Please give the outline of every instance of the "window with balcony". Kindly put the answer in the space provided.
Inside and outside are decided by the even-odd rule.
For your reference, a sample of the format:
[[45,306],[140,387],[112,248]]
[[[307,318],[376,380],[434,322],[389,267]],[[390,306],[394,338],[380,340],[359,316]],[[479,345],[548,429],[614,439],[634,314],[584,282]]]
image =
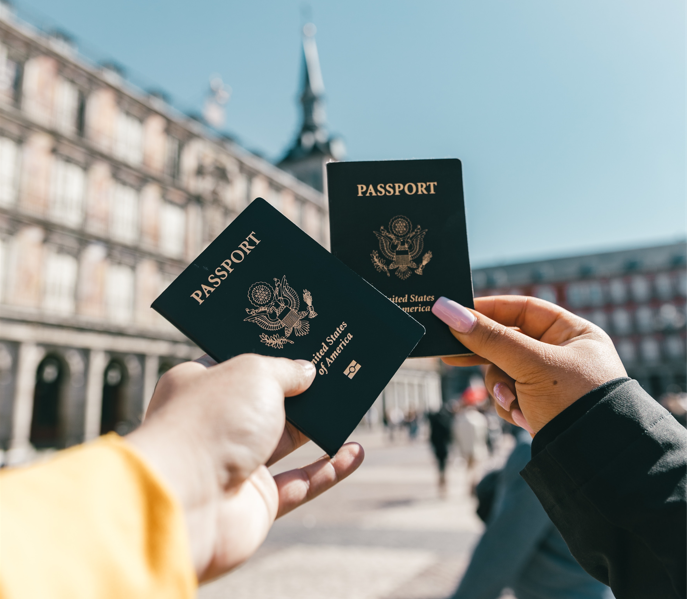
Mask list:
[[17,60],[13,59],[7,47],[0,43],[0,95],[5,101],[19,106],[21,99],[21,93],[23,77],[23,63]]
[[652,363],[657,362],[660,358],[660,347],[658,341],[652,337],[644,337],[641,342],[641,352],[643,360],[647,362]]
[[557,303],[557,295],[555,287],[548,285],[540,285],[535,287],[533,292],[535,297],[539,298],[552,303]]
[[600,306],[604,304],[605,299],[602,286],[600,282],[594,281],[589,283],[588,284],[588,289],[589,301],[590,305],[596,306]]
[[609,281],[608,289],[611,301],[614,303],[619,304],[625,303],[628,299],[627,292],[627,287],[625,283],[622,279],[613,279]]
[[594,310],[589,316],[589,320],[596,325],[606,331],[609,329],[608,318],[607,314],[602,310]]
[[168,202],[164,202],[161,208],[160,215],[160,248],[163,253],[168,256],[178,258],[183,256],[185,243],[185,210],[180,206]]
[[128,266],[115,264],[111,264],[108,268],[106,282],[106,305],[108,318],[115,322],[122,323],[126,323],[131,321],[133,317],[134,295],[134,270]]
[[174,136],[168,135],[166,143],[165,172],[173,181],[179,181],[180,175],[181,141]]
[[126,162],[135,165],[142,163],[143,153],[143,125],[140,120],[129,114],[120,111],[117,116],[115,128],[115,135],[114,152],[115,156]]
[[672,359],[684,359],[685,355],[685,341],[678,335],[671,335],[666,337],[664,342],[665,352],[668,357]]
[[683,270],[678,273],[676,279],[676,288],[678,293],[683,297],[687,296],[687,273]]
[[588,289],[586,283],[570,283],[566,289],[566,299],[570,307],[577,308],[587,305],[589,300],[588,295]]
[[80,92],[77,86],[72,82],[63,78],[59,78],[56,83],[55,96],[55,110],[54,115],[56,128],[63,133],[70,135],[77,132],[80,100]]
[[655,327],[655,321],[653,311],[649,306],[640,306],[635,313],[636,322],[638,331],[644,333],[652,332]]
[[665,303],[659,308],[657,322],[658,320],[658,328],[666,330],[676,330],[682,328],[685,324],[685,317],[678,308],[677,306],[671,303]]
[[611,318],[614,332],[619,335],[629,334],[632,330],[632,323],[630,314],[625,308],[616,308],[613,312]]
[[132,187],[116,182],[113,187],[111,199],[110,214],[110,231],[112,238],[118,241],[130,244],[134,243],[138,237],[138,192]]
[[656,277],[654,281],[654,285],[656,290],[656,294],[660,299],[667,300],[672,299],[673,295],[673,282],[671,277],[669,273],[659,273]]
[[42,306],[45,311],[53,313],[65,315],[74,313],[75,307],[75,296],[78,266],[77,259],[70,255],[53,251],[48,253],[45,263],[43,298]]
[[616,348],[621,359],[624,364],[629,364],[633,363],[636,359],[636,349],[634,344],[631,340],[627,339],[623,339],[617,344]]
[[56,221],[71,227],[76,227],[80,225],[83,219],[84,211],[85,181],[86,177],[84,169],[75,164],[59,159],[54,161],[51,191],[51,205],[50,210],[52,218]]
[[632,278],[631,285],[632,297],[634,301],[638,303],[648,301],[651,297],[651,285],[646,276],[638,275]]
[[18,187],[19,146],[12,140],[4,137],[0,137],[0,206],[10,207],[16,203]]

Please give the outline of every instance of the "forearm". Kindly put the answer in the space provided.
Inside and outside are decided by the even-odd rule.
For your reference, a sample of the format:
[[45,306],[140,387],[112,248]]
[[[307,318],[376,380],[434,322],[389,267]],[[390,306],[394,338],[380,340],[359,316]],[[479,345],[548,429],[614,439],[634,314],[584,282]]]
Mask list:
[[[595,578],[610,585],[619,598],[652,596],[683,597],[685,593],[685,563],[687,432],[634,381],[619,381],[592,392],[598,397],[583,397],[589,410],[572,418],[565,411],[539,432],[533,444],[533,458],[522,474],[564,537],[576,559]],[[568,427],[560,425],[567,418],[570,422]]]
[[89,444],[61,452],[49,462],[26,468],[5,471],[0,477],[0,519],[2,530],[0,545],[0,596],[9,599],[29,597],[87,599],[125,597],[132,599],[162,596],[174,599],[187,599],[194,596],[196,586],[181,509],[166,487],[127,443],[113,435]]

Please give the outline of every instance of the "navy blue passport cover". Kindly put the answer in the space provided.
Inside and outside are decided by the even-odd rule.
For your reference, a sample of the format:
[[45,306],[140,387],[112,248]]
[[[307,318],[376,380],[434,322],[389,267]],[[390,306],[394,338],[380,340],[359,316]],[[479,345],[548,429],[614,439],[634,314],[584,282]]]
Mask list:
[[311,387],[301,395],[285,399],[286,417],[332,457],[340,448],[424,334],[423,327],[337,259],[264,200],[258,197],[170,284],[151,306],[218,362],[246,353],[310,360],[316,366],[318,373]]
[[426,333],[409,357],[424,357],[469,354],[469,350],[457,341],[446,325],[431,313],[432,304],[442,295],[473,309],[473,292],[466,226],[461,163],[459,159],[329,162],[327,168],[331,247],[334,255],[407,312],[425,327]]

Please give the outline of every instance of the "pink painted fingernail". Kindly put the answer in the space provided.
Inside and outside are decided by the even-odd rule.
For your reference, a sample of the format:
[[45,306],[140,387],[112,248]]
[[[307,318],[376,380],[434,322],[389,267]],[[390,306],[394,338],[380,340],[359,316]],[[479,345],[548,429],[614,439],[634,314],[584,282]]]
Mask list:
[[493,391],[496,400],[503,409],[508,410],[515,397],[509,387],[503,383],[499,383],[501,382],[495,384]]
[[475,325],[477,320],[473,313],[463,306],[445,297],[440,297],[435,303],[432,308],[433,314],[452,328],[461,333],[467,333],[471,332]]
[[524,416],[524,414],[518,408],[514,408],[511,412],[511,416],[516,425],[522,428],[531,434],[534,434],[534,432]]

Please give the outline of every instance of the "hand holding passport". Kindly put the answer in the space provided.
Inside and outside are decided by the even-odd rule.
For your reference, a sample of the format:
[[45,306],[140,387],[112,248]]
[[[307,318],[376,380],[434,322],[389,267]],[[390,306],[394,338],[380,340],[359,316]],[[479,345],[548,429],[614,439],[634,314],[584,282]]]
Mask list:
[[[209,354],[208,358],[180,365],[165,375],[156,389],[142,436],[136,431],[129,437],[144,455],[149,447],[150,430],[163,427],[167,441],[176,421],[165,406],[165,393],[195,409],[178,413],[197,415],[197,427],[161,455],[153,442],[150,461],[170,480],[179,479],[180,473],[194,471],[190,480],[181,480],[176,494],[188,505],[187,522],[193,531],[191,548],[199,580],[208,580],[238,565],[255,551],[275,519],[345,478],[358,467],[364,454],[356,443],[340,448],[407,357],[465,354],[466,350],[429,311],[440,295],[455,297],[468,306],[473,306],[459,161],[410,161],[409,162],[329,164],[332,238],[334,257],[260,197],[238,216],[153,303],[154,308]],[[323,458],[307,467],[272,477],[266,468],[310,438],[335,459]],[[220,459],[210,460],[210,484],[198,485],[202,472],[182,467],[205,462],[219,451]],[[274,423],[282,416],[281,400],[288,420],[278,443]],[[231,456],[236,451],[251,458],[240,469]],[[188,429],[195,420],[176,419],[177,428]],[[189,439],[197,438],[199,447],[182,444]],[[245,453],[253,438],[256,451]],[[204,489],[200,496],[187,490]],[[264,508],[266,518],[257,517]]]
[[286,415],[289,421],[333,457],[407,357],[466,354],[466,350],[429,311],[435,299],[444,294],[473,307],[462,190],[461,166],[459,160],[427,160],[354,163],[332,163],[328,165],[333,256],[260,197],[246,208],[154,302],[153,307],[218,362],[246,353],[310,360],[318,372],[310,390],[286,400]]

